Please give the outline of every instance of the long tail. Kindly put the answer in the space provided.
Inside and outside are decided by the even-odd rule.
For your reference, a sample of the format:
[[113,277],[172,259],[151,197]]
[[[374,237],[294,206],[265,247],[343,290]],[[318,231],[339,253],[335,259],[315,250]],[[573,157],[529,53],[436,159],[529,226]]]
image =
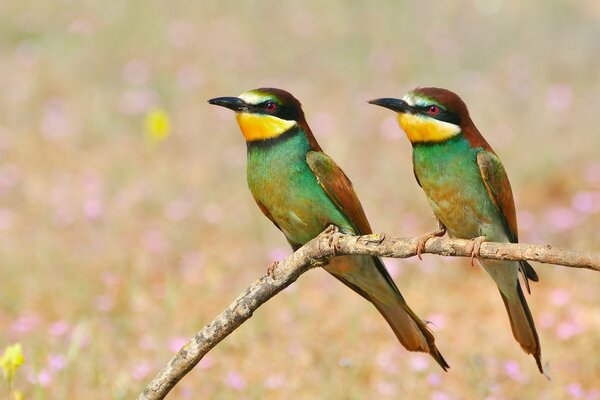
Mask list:
[[338,279],[375,305],[386,320],[403,346],[410,351],[417,351],[429,353],[446,372],[449,366],[435,345],[435,338],[425,324],[409,307],[380,259],[366,256],[347,256],[343,257],[335,257],[325,268]]
[[523,291],[517,279],[515,288],[517,294],[512,301],[508,298],[500,291],[501,296],[507,311],[511,325],[512,330],[514,337],[526,353],[532,354],[536,361],[540,373],[544,374],[541,359],[541,348],[538,335],[534,324],[533,319],[523,292]]
[[435,339],[433,335],[422,320],[411,310],[402,297],[395,306],[390,306],[375,299],[370,299],[386,320],[403,346],[410,351],[417,351],[429,353],[446,372],[450,367],[435,344]]

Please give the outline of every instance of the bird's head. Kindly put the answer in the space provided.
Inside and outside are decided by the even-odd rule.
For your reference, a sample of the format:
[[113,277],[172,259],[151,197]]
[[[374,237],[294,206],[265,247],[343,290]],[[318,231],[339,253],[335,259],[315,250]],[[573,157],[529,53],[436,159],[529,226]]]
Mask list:
[[465,125],[472,123],[466,106],[459,96],[449,90],[438,88],[418,88],[411,91],[401,99],[389,98],[382,98],[369,101],[369,103],[387,108],[397,112],[399,124],[413,144],[427,142],[431,143],[442,142],[461,134]]
[[306,124],[300,102],[288,92],[280,89],[270,88],[259,88],[244,93],[237,97],[221,97],[208,100],[210,104],[226,107],[236,112],[236,117],[241,130],[247,142],[274,139],[298,126]]

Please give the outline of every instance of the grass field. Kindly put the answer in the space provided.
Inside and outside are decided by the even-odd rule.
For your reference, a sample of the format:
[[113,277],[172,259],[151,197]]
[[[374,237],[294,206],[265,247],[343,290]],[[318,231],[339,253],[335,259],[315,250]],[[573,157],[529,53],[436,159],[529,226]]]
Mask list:
[[[129,399],[135,396],[187,338],[212,319],[253,280],[265,272],[267,264],[290,253],[284,238],[259,212],[245,184],[245,144],[231,113],[205,103],[211,97],[233,95],[261,86],[285,87],[299,98],[320,144],[350,175],[375,231],[405,236],[421,234],[436,224],[411,169],[410,146],[390,113],[365,103],[374,97],[399,97],[416,85],[437,85],[457,91],[470,107],[473,119],[503,160],[515,190],[521,241],[600,251],[600,132],[598,124],[600,81],[600,3],[594,0],[576,2],[487,0],[448,2],[277,2],[60,0],[55,2],[0,1],[0,350],[19,341],[27,361],[16,373],[15,387],[28,399]],[[480,268],[472,268],[466,260],[425,256],[423,260],[385,261],[409,303],[422,318],[431,320],[440,348],[452,368],[445,374],[427,356],[405,352],[374,308],[321,270],[312,271],[262,308],[249,321],[216,348],[176,387],[171,399],[562,399],[600,400],[600,274],[537,264],[540,280],[528,298],[540,335],[543,357],[553,381],[546,381],[512,338],[504,307],[492,282]],[[152,136],[145,125],[152,110],[164,110],[171,124],[167,138]],[[9,386],[0,381],[0,398],[9,397]]]

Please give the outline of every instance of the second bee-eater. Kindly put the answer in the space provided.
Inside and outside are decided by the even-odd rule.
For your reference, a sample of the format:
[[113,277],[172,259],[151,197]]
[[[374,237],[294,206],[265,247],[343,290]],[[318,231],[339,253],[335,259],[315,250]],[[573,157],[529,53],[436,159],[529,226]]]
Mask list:
[[[505,170],[497,155],[475,126],[463,101],[453,92],[438,88],[417,88],[406,95],[403,99],[383,98],[369,102],[396,111],[399,123],[412,144],[414,173],[418,183],[422,187],[442,229],[429,235],[424,235],[425,240],[434,235],[438,236],[447,230],[450,236],[465,239],[477,239],[474,254],[478,252],[480,241],[488,241],[518,243],[516,211],[510,184]],[[537,282],[538,278],[530,264],[524,261],[480,260],[481,265],[496,282],[508,314],[514,336],[525,352],[533,355],[539,369],[543,374],[540,343],[533,319],[518,278],[518,271],[523,272],[528,289],[527,278]]]
[[[237,121],[247,144],[247,181],[255,201],[261,210],[285,236],[294,250],[316,237],[330,225],[337,226],[341,232],[354,235],[368,234],[372,233],[368,220],[348,178],[332,159],[324,153],[309,128],[299,101],[286,91],[270,88],[261,88],[244,93],[238,97],[222,97],[209,100],[210,104],[222,106],[235,111]],[[325,269],[335,277],[369,301],[379,310],[406,349],[429,353],[445,371],[449,367],[435,345],[434,337],[425,324],[409,307],[380,259],[369,256],[340,256],[331,259]]]

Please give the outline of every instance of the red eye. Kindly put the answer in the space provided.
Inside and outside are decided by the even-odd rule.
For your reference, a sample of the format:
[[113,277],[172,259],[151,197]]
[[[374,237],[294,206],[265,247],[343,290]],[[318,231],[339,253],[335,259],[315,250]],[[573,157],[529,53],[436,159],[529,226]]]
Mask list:
[[264,108],[269,112],[272,112],[276,110],[277,108],[277,104],[271,101],[269,101],[265,104]]
[[438,106],[434,105],[428,106],[427,113],[431,115],[436,115],[438,114],[440,110]]

